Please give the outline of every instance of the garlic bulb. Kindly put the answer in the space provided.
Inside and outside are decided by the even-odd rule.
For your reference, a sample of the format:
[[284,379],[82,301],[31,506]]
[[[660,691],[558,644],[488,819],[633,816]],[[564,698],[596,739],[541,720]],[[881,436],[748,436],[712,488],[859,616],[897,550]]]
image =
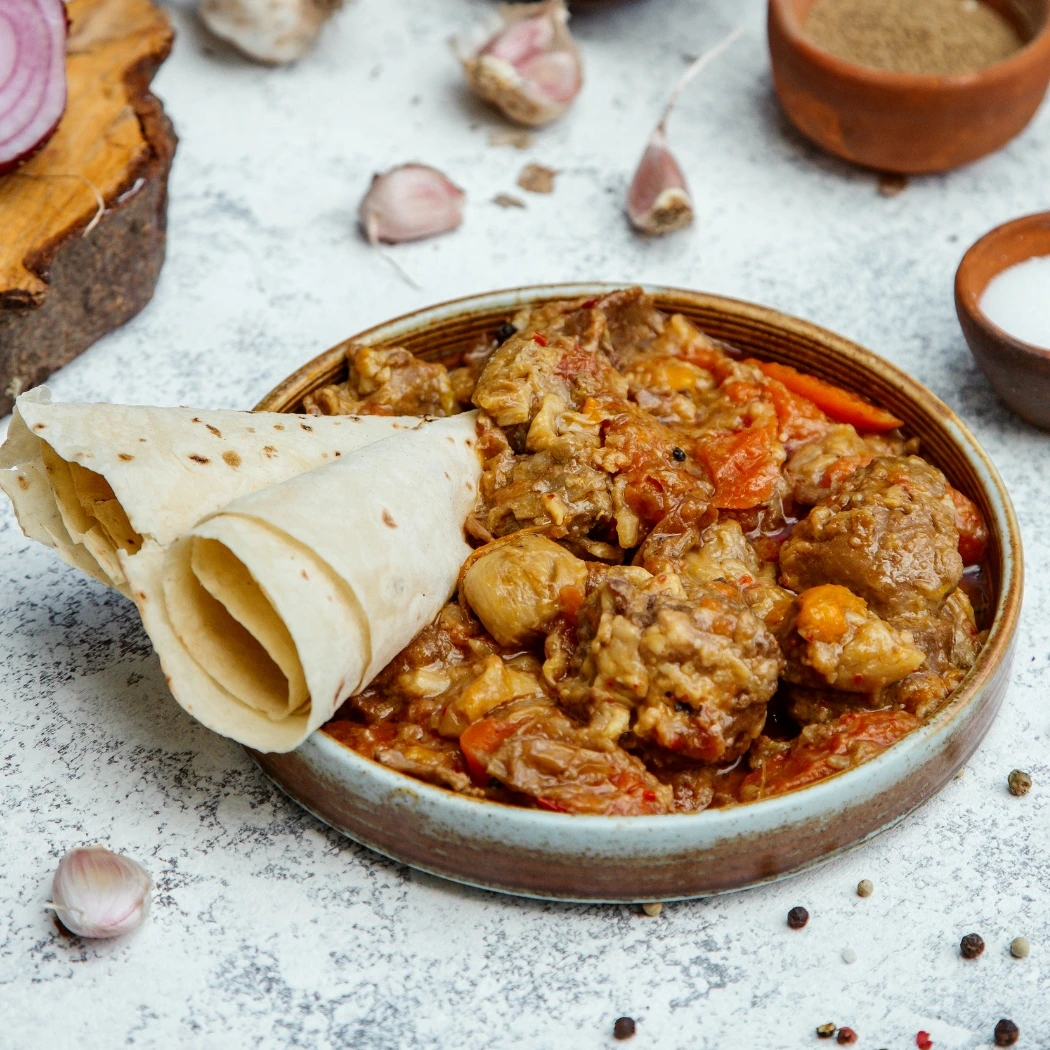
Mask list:
[[373,245],[382,242],[393,244],[430,237],[457,228],[462,222],[464,193],[436,168],[410,162],[374,176],[370,188],[360,204],[359,220],[368,239]]
[[658,124],[651,135],[628,190],[626,209],[631,224],[640,232],[650,235],[662,235],[691,225],[694,216],[692,200],[684,174],[668,145],[666,131],[667,123],[682,90],[703,68],[729,48],[744,32],[739,28],[696,60],[675,85]]
[[550,123],[565,112],[582,87],[582,61],[577,47],[567,28],[568,12],[564,0],[545,0],[537,5],[501,5],[497,24],[453,41],[453,49],[463,66],[470,86],[479,96],[495,105],[509,118],[525,125],[538,126]]
[[200,15],[206,26],[217,36],[228,41],[249,57],[268,64],[285,64],[299,59],[312,48],[325,22],[343,5],[343,0],[200,0]]
[[152,880],[142,867],[134,861],[97,845],[70,850],[61,860],[54,876],[52,890],[53,899],[49,904],[65,927],[75,934],[91,938],[110,938],[132,931],[140,925],[147,915],[151,898]]

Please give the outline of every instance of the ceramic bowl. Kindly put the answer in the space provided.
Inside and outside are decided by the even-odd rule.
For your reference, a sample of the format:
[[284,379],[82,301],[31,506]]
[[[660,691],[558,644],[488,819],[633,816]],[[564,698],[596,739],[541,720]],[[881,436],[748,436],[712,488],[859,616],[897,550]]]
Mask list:
[[1050,211],[1015,220],[994,229],[974,244],[965,255],[957,272],[955,284],[956,309],[966,339],[975,359],[1000,399],[1021,417],[1042,428],[1050,429],[1050,351],[1017,339],[993,323],[981,310],[981,300],[991,280],[1005,269],[1037,256],[1050,256]]
[[[822,862],[886,829],[940,789],[974,751],[998,710],[1008,683],[1022,588],[1022,550],[1013,508],[995,468],[962,422],[924,387],[872,353],[824,329],[760,306],[692,292],[655,287],[648,289],[663,310],[683,313],[709,333],[755,356],[790,364],[864,393],[902,418],[909,433],[920,437],[924,454],[979,505],[991,528],[990,563],[995,612],[989,638],[977,662],[949,703],[919,729],[868,763],[801,790],[771,799],[697,814],[623,818],[573,816],[476,800],[425,784],[363,758],[319,730],[292,754],[251,754],[277,784],[313,814],[354,839],[398,861],[459,882],[521,895],[581,901],[653,901],[709,895],[774,879]],[[522,304],[607,293],[615,286],[591,284],[527,288],[482,295],[425,309],[354,336],[356,342],[401,345],[430,359],[447,360],[483,333],[491,333]],[[295,411],[308,391],[345,377],[344,343],[305,365],[261,401],[259,410]]]
[[801,28],[816,0],[769,0],[768,33],[775,90],[789,118],[803,134],[830,152],[849,161],[883,171],[908,174],[939,172],[963,165],[1000,148],[1027,126],[1042,101],[1050,81],[1050,2],[1043,0],[990,0],[1022,29],[1029,44],[1005,60],[973,73],[945,76],[903,74],[873,69],[841,59],[811,44]]

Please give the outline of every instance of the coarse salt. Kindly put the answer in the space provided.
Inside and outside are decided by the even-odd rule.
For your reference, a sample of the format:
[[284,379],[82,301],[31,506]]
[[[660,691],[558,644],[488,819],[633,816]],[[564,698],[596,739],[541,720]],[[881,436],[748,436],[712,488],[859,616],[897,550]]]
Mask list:
[[1042,348],[1050,349],[1050,255],[1032,258],[1006,269],[990,282],[980,302],[980,308],[992,322],[1017,339]]

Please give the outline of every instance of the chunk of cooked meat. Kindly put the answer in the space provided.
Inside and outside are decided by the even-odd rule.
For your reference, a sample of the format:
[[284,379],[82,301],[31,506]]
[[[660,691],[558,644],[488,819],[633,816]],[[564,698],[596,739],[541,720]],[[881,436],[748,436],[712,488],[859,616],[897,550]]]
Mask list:
[[579,539],[590,536],[603,540],[615,538],[621,550],[640,544],[651,528],[685,498],[709,500],[711,487],[706,474],[677,444],[670,430],[626,400],[589,398],[582,413],[565,409],[548,398],[528,429],[527,452],[516,456],[505,434],[483,414],[480,446],[485,460],[481,484],[478,517],[492,536],[502,536],[526,527],[541,527],[555,538]]
[[[554,398],[563,409],[580,409],[588,397],[603,396],[626,398],[628,384],[614,368],[600,347],[598,338],[582,339],[578,334],[565,332],[565,315],[550,319],[534,314],[524,329],[508,339],[489,360],[474,389],[474,404],[485,411],[502,427],[524,426],[530,423],[548,398]],[[535,327],[538,320],[543,330]]]
[[798,448],[787,463],[784,473],[794,501],[803,506],[812,506],[828,495],[831,490],[861,467],[868,465],[876,456],[901,455],[906,445],[902,439],[880,435],[861,436],[850,424],[834,424],[815,440],[810,441]]
[[486,629],[504,647],[518,647],[537,642],[546,635],[555,617],[565,612],[567,604],[578,608],[585,593],[588,577],[587,564],[556,543],[542,536],[530,534],[518,534],[479,550],[462,579],[461,592]]
[[544,808],[566,813],[600,815],[641,815],[671,812],[673,801],[672,788],[659,782],[639,760],[584,726],[578,725],[552,703],[521,701],[499,709],[490,717],[474,724],[460,736],[460,747],[476,783],[484,783],[491,777],[506,787],[531,799]]
[[304,408],[308,413],[318,415],[369,414],[375,415],[448,416],[460,410],[446,368],[442,364],[423,361],[405,349],[352,345],[347,350],[348,378],[345,383],[326,386],[304,398]]
[[842,586],[829,584],[810,588],[799,596],[794,613],[787,618],[780,634],[781,646],[787,662],[783,675],[786,680],[800,685],[825,686],[852,693],[875,694],[886,686],[905,678],[925,663],[926,655],[913,643],[911,633],[899,631],[870,611],[865,601]]
[[762,738],[756,744],[751,757],[752,772],[745,778],[740,788],[740,799],[746,802],[774,796],[802,787],[868,761],[919,726],[920,720],[905,710],[853,711],[827,723],[806,726],[794,741],[783,743]]
[[565,636],[555,633],[549,636],[545,672],[554,683],[564,704],[583,713],[596,706],[616,705],[633,713],[631,728],[636,738],[702,761],[729,761],[743,753],[763,726],[766,703],[775,691],[782,660],[774,636],[730,586],[693,584],[689,595],[676,574],[653,576],[638,568],[629,572],[612,570],[579,609],[574,646],[567,659],[560,649],[567,644]]
[[897,616],[937,611],[962,578],[963,564],[960,556],[954,506],[943,473],[917,457],[880,457],[856,471],[818,503],[797,527],[780,551],[781,581],[796,593],[828,582],[842,585],[864,599],[879,617],[889,620]]

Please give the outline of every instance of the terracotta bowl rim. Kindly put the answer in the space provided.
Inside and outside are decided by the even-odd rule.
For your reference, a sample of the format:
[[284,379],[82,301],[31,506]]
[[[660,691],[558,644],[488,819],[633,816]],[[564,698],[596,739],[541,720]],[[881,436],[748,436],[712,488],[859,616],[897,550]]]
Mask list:
[[1011,238],[1033,226],[1043,224],[1050,228],[1050,210],[1022,216],[1001,224],[990,230],[973,243],[963,256],[956,273],[955,292],[957,307],[973,325],[985,331],[993,343],[1000,344],[1020,356],[1030,356],[1050,364],[1050,348],[1044,348],[1020,339],[994,323],[980,307],[981,299],[991,281],[1008,269],[1032,258],[1050,257],[1050,253],[1037,253],[1017,262],[1004,266],[994,274],[979,292],[967,287],[970,270],[975,266],[977,257],[990,248],[993,241],[1002,238]]
[[770,12],[775,15],[785,37],[796,51],[801,52],[811,62],[822,67],[828,73],[838,77],[889,90],[912,91],[919,89],[932,93],[948,94],[974,86],[1008,82],[1025,73],[1030,66],[1046,65],[1050,73],[1050,8],[1044,23],[1031,39],[1007,58],[972,72],[951,74],[916,74],[882,70],[838,57],[811,42],[792,10],[792,0],[770,0]]
[[[369,760],[318,729],[303,746],[316,748],[328,760],[358,769],[392,796],[416,796],[445,811],[451,819],[489,814],[504,827],[525,829],[539,835],[565,826],[603,828],[619,839],[643,840],[660,826],[687,829],[699,822],[713,832],[732,833],[741,822],[786,823],[802,808],[832,811],[847,786],[880,780],[885,767],[893,762],[904,767],[972,705],[979,704],[1001,661],[1010,659],[1023,597],[1023,551],[1019,525],[1007,489],[988,455],[959,417],[923,385],[896,366],[859,344],[811,322],[751,302],[674,287],[642,283],[643,290],[665,303],[685,302],[717,308],[735,316],[762,321],[783,330],[806,333],[848,357],[882,373],[928,414],[941,416],[952,440],[975,469],[993,511],[992,529],[1001,544],[1002,579],[988,638],[977,660],[946,705],[909,734],[866,763],[779,796],[693,814],[663,814],[648,816],[583,816],[519,807],[465,796],[429,784]],[[631,286],[630,282],[581,282],[517,287],[466,296],[414,310],[360,332],[307,362],[275,387],[255,406],[254,411],[285,411],[317,383],[316,376],[343,359],[348,343],[382,344],[456,316],[503,308],[509,313],[521,305],[544,300],[594,297]]]

